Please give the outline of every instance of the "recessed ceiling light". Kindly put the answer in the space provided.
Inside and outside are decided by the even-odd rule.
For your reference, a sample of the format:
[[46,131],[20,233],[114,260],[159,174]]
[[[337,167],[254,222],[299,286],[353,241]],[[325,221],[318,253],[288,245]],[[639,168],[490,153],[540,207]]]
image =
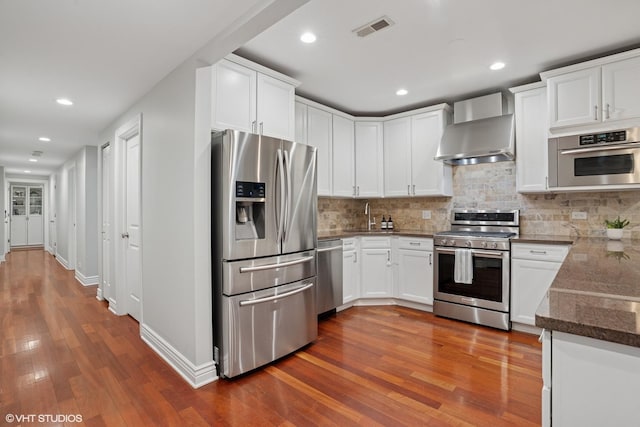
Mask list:
[[29,174],[32,172],[29,170],[25,170],[22,172]]
[[300,40],[305,43],[312,43],[316,41],[316,35],[310,32],[306,32],[301,35]]
[[491,70],[495,70],[494,71],[503,69],[505,67],[505,63],[501,62],[494,62],[490,67]]
[[55,101],[59,104],[65,106],[69,106],[73,105],[73,102],[70,100],[66,98],[59,98]]
[[29,161],[31,162],[35,162],[33,163],[38,162],[38,160],[34,158],[30,158]]
[[46,142],[50,142],[51,140],[50,138],[46,137],[39,137],[39,139],[38,137],[39,141]]
[[400,89],[396,91],[396,95],[401,96],[407,95],[408,94],[408,90],[404,89]]

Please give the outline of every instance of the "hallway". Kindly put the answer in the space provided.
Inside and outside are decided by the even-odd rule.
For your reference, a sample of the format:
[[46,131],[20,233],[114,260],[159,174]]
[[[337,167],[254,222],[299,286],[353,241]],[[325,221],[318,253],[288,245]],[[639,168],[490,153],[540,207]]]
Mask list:
[[320,323],[319,339],[303,350],[268,367],[231,381],[221,380],[194,390],[140,339],[138,323],[128,316],[117,317],[108,311],[107,303],[95,300],[96,286],[84,287],[48,253],[41,250],[12,251],[0,266],[0,419],[29,414],[81,416],[83,423],[66,423],[72,425],[110,426],[115,425],[394,425],[538,425],[540,421],[540,348],[535,336],[514,332],[508,333],[452,321],[402,307],[354,307]]

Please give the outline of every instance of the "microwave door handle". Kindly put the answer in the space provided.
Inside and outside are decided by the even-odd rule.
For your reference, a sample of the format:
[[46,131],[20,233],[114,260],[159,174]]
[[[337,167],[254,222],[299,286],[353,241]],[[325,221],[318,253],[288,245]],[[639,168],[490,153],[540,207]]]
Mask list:
[[595,152],[608,151],[619,150],[623,149],[640,147],[640,142],[630,143],[617,145],[605,146],[594,147],[574,149],[564,150],[559,151],[560,154],[564,155],[584,153]]

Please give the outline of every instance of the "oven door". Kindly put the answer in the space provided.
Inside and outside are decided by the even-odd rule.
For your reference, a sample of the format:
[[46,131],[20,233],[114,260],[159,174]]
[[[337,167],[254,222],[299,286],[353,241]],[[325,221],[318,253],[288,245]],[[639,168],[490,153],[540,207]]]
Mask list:
[[455,248],[435,247],[434,280],[434,299],[505,312],[509,312],[510,270],[510,251],[495,251],[476,249],[471,249],[473,257],[473,279],[471,284],[456,283],[454,280]]
[[559,187],[572,186],[581,186],[621,184],[635,184],[640,183],[640,168],[634,167],[640,164],[640,143],[607,146],[570,149],[558,149],[557,154],[557,173],[558,178],[557,183]]

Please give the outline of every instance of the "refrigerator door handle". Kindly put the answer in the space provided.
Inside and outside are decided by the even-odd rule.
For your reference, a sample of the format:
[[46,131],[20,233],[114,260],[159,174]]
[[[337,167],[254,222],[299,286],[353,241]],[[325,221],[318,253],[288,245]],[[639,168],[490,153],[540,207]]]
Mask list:
[[249,273],[253,272],[279,268],[292,266],[295,265],[300,264],[314,260],[316,258],[313,256],[307,256],[293,260],[280,263],[262,265],[250,267],[240,267],[240,273]]
[[285,214],[284,216],[285,220],[284,225],[283,240],[286,241],[290,230],[291,224],[290,218],[292,201],[292,194],[291,171],[291,163],[288,150],[284,150],[284,157],[286,180],[286,201]]
[[301,287],[285,293],[257,299],[249,300],[243,300],[239,302],[239,306],[247,306],[254,305],[275,300],[282,299],[302,292],[308,289],[314,285],[312,282]]
[[283,158],[282,149],[278,149],[277,152],[277,166],[276,166],[280,189],[279,194],[280,202],[279,211],[277,205],[276,207],[277,213],[276,211],[277,238],[278,247],[280,247],[280,244],[283,237],[284,229],[285,205],[285,179],[284,162]]

